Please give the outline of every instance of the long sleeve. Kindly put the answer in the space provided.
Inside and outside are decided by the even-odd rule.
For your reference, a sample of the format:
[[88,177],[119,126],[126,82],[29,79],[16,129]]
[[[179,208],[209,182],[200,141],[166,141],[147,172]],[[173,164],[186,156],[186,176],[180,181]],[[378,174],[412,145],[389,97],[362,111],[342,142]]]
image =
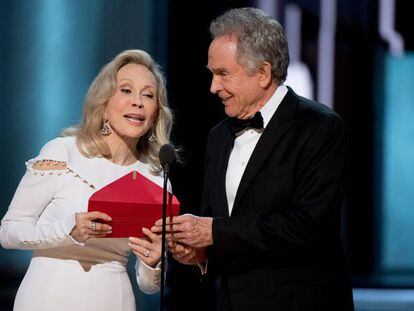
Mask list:
[[[34,163],[41,161],[62,159],[58,154],[59,145],[56,141],[52,141],[43,148],[40,154],[36,159],[32,160],[27,163],[27,171],[20,182],[9,207],[8,211],[1,222],[0,233],[0,240],[1,244],[4,248],[25,249],[37,249],[50,248],[68,245],[76,243],[69,235],[75,224],[74,213],[70,212],[64,213],[54,207],[55,200],[61,199],[58,192],[61,186],[62,175],[67,174],[67,170],[51,170],[47,171],[37,170],[33,167]],[[41,216],[45,211],[45,209],[49,209],[47,215]]]
[[135,264],[137,282],[139,286],[140,290],[147,294],[152,294],[158,292],[160,288],[161,268],[161,262],[154,268],[150,267],[140,260],[139,257],[136,257],[136,266]]

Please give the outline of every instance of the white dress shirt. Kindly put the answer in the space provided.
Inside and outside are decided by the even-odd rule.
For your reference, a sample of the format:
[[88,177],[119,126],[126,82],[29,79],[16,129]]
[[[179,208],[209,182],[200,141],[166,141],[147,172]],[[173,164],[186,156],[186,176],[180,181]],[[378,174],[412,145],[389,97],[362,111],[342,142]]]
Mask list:
[[285,85],[280,85],[270,99],[260,110],[263,120],[263,130],[252,129],[248,129],[238,133],[234,142],[234,146],[229,159],[226,175],[226,192],[229,211],[229,215],[231,215],[235,199],[239,185],[245,169],[248,163],[252,153],[264,130],[286,94],[288,90]]

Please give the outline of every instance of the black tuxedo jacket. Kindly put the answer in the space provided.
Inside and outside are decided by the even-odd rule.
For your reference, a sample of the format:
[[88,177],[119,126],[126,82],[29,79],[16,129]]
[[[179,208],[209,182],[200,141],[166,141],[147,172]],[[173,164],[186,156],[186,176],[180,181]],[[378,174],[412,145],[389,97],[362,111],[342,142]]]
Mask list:
[[345,271],[340,232],[340,209],[342,202],[344,183],[344,169],[347,140],[347,132],[344,123],[339,116],[325,106],[298,96],[290,89],[262,134],[252,154],[239,185],[231,216],[229,217],[225,186],[226,169],[234,140],[225,120],[212,129],[208,137],[202,208],[204,216],[213,216],[213,245],[209,250],[209,275],[215,277],[217,310],[275,310],[279,311],[292,310],[353,310],[352,291]]

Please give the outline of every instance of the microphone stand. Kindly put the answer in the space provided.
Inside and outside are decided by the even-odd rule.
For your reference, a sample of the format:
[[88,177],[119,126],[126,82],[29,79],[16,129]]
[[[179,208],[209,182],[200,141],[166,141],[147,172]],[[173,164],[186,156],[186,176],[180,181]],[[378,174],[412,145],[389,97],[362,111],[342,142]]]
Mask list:
[[170,166],[169,163],[165,163],[164,170],[163,198],[162,217],[162,238],[161,261],[161,273],[160,296],[160,311],[164,311],[164,298],[165,278],[165,270],[166,248],[166,222],[167,200],[167,186],[169,174],[169,170]]

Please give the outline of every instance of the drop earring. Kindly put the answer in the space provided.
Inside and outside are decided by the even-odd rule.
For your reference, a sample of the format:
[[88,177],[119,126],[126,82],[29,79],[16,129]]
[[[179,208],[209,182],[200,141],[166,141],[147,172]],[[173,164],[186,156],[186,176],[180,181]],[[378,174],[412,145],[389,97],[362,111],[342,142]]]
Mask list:
[[110,135],[112,132],[111,128],[107,119],[103,119],[105,120],[102,120],[100,131],[100,134],[106,136]]
[[155,135],[153,131],[148,139],[150,142],[151,143],[155,143],[157,141],[157,137]]

